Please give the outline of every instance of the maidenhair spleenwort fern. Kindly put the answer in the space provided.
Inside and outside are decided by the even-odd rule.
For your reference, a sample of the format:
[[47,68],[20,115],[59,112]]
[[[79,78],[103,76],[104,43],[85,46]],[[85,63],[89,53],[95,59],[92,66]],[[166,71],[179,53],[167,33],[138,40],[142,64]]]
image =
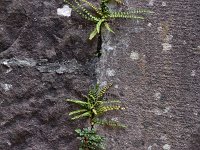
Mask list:
[[[138,9],[130,11],[125,11],[115,12],[110,10],[108,6],[108,3],[112,0],[100,0],[100,8],[96,6],[87,0],[64,0],[72,9],[85,19],[91,21],[95,23],[96,25],[94,29],[90,34],[89,38],[90,40],[94,38],[97,34],[100,34],[101,30],[102,27],[106,27],[107,30],[114,33],[109,24],[109,21],[116,18],[127,18],[131,19],[142,20],[144,19],[143,15],[151,12],[151,11],[144,9]],[[94,9],[94,13],[90,11],[84,7],[85,4],[89,6],[93,11]],[[122,0],[115,0],[115,2],[120,3],[122,3]]]
[[80,130],[82,129],[77,129],[74,131],[78,134],[78,138],[80,141],[81,142],[79,150],[104,150],[105,148],[105,147],[104,143],[105,139],[103,136],[98,135],[96,130],[95,129],[91,129],[91,130],[87,128],[83,128],[85,129]]
[[[69,115],[72,116],[72,120],[84,118],[89,118],[90,120],[91,125],[92,125],[98,122],[96,121],[93,120],[97,120],[97,118],[107,112],[117,110],[121,110],[126,109],[120,105],[122,103],[118,100],[112,100],[114,99],[109,100],[105,100],[104,97],[105,94],[112,85],[112,84],[107,85],[102,88],[99,87],[99,84],[98,84],[96,85],[90,89],[87,95],[83,95],[84,100],[79,100],[67,99],[67,101],[78,105],[80,106],[80,109],[73,111],[70,112]],[[105,124],[109,125],[109,123],[106,123],[104,120]],[[103,123],[102,121],[101,124]]]
[[72,120],[77,119],[81,119],[85,118],[89,119],[89,122],[91,127],[90,128],[78,129],[75,130],[78,135],[78,138],[81,142],[79,150],[105,150],[104,143],[105,138],[97,134],[97,132],[94,128],[94,124],[101,125],[115,127],[125,128],[126,127],[122,124],[116,121],[110,120],[104,120],[98,118],[104,114],[104,113],[115,110],[121,110],[125,109],[125,108],[121,106],[121,102],[118,100],[108,99],[104,99],[104,97],[106,93],[112,85],[113,84],[108,84],[108,85],[101,88],[100,88],[99,84],[94,85],[89,91],[87,95],[83,95],[83,100],[79,100],[67,99],[67,102],[73,103],[79,105],[81,109],[75,110],[70,112],[69,115],[72,116]]

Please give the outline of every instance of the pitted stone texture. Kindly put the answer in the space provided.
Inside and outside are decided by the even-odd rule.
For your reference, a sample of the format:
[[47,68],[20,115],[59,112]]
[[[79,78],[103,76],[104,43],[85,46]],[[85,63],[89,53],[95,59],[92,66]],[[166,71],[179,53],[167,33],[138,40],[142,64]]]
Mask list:
[[95,54],[97,45],[95,40],[89,43],[88,36],[92,27],[85,22],[74,17],[73,12],[70,18],[58,16],[56,11],[64,1],[52,1],[37,0],[33,1],[21,0],[6,1],[8,0],[0,0],[0,111],[0,150],[73,150],[78,149],[78,143],[75,136],[74,129],[78,127],[82,127],[83,123],[78,121],[72,122],[68,116],[68,112],[75,108],[65,101],[66,98],[80,98],[81,94],[87,91],[88,87],[94,82],[95,74],[93,59]]
[[[200,55],[197,51],[200,39],[199,23],[200,25],[199,16],[200,0],[191,1],[187,0],[167,0],[163,1],[153,0],[145,1],[135,0],[126,0],[125,3],[129,9],[137,7],[147,7],[155,12],[144,22],[131,21],[125,20],[113,25],[114,34],[108,33],[103,35],[103,46],[102,56],[97,69],[98,77],[98,81],[107,83],[112,82],[119,87],[116,89],[113,88],[113,93],[119,97],[127,108],[126,110],[117,114],[119,120],[129,127],[124,130],[118,130],[114,133],[108,130],[104,132],[108,139],[107,149],[118,150],[160,150],[164,149],[173,150],[200,150],[200,131],[199,121],[200,115],[200,74],[199,63]],[[116,70],[115,76],[107,76],[107,68]],[[105,47],[107,47],[106,42],[116,47],[108,51]]]

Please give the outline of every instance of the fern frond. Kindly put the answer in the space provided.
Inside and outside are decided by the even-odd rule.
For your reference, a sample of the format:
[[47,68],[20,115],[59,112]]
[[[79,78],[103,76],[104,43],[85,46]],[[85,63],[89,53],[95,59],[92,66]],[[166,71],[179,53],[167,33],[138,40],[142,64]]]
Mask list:
[[70,102],[71,102],[85,107],[86,105],[87,107],[88,103],[80,100],[76,100],[68,99],[65,101]]
[[117,110],[121,110],[125,109],[125,108],[118,105],[114,106],[106,106],[100,107],[97,111],[97,112],[99,115],[103,113],[105,113],[109,111]]
[[113,33],[115,32],[112,30],[107,22],[104,23],[104,24],[108,31],[112,32]]
[[92,98],[92,99],[96,99],[97,97],[98,92],[99,88],[99,84],[97,84],[91,88],[90,89],[88,93],[88,96]]
[[96,115],[97,115],[97,111],[94,109],[92,109],[92,112]]
[[154,13],[152,11],[145,9],[137,9],[128,11],[126,11],[130,14],[143,14]]
[[109,0],[102,0],[100,6],[102,14],[103,14],[102,17],[105,17],[109,15],[110,14],[109,7],[107,5],[109,2]]
[[126,128],[126,126],[125,125],[118,122],[119,121],[108,120],[94,119],[93,122],[95,124],[107,126],[116,127],[122,128]]
[[86,109],[79,109],[81,110],[72,111],[68,114],[70,115],[73,115],[85,112],[88,110]]
[[96,28],[90,33],[89,40],[92,40],[98,33],[97,29]]
[[97,22],[100,20],[98,18],[94,16],[87,10],[76,0],[74,0],[78,7],[90,18],[92,18],[90,19]]
[[[67,0],[64,1],[76,12],[83,18],[89,21],[93,21],[94,22],[98,21],[98,18],[92,15],[90,14],[92,13],[90,13],[76,1],[75,0],[76,4],[80,7],[77,7]],[[82,10],[81,12],[79,9],[79,8]]]
[[81,0],[81,1],[87,3],[85,4],[89,4],[87,5],[89,6],[93,9],[94,9],[97,14],[102,15],[101,11],[99,11],[99,9],[94,5],[86,0]]
[[112,18],[125,18],[129,19],[127,18],[136,19],[142,19],[143,21],[144,17],[143,16],[139,16],[132,14],[128,12],[112,12],[109,17]]
[[107,86],[103,87],[100,91],[98,95],[98,99],[102,98],[108,90],[112,85],[113,84],[108,84]]
[[100,33],[102,23],[106,20],[104,19],[100,19],[98,23],[96,25],[97,33]]
[[92,113],[91,115],[91,112],[86,112],[84,113],[73,117],[72,120],[73,120],[85,117],[91,117]]

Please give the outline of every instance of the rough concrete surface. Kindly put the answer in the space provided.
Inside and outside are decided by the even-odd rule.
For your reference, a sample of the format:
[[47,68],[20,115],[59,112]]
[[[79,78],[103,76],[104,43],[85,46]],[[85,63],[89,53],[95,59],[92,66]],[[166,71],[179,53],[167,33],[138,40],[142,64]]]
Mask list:
[[71,122],[68,113],[71,106],[64,101],[67,98],[80,98],[81,93],[86,92],[88,88],[95,80],[95,72],[93,63],[97,45],[96,41],[88,42],[88,34],[92,27],[76,17],[63,17],[57,15],[57,8],[62,7],[63,1],[53,1],[36,0],[32,1],[22,0],[0,0],[0,150],[69,150],[78,149],[78,144],[74,133],[74,129],[81,125],[81,122]]
[[113,119],[119,120],[129,127],[124,130],[99,129],[107,138],[107,150],[200,150],[200,29],[200,0],[125,0],[124,9],[131,9],[137,7],[147,8],[155,11],[144,21],[118,20],[112,23],[115,34],[103,32],[102,55],[98,61],[94,56],[97,48],[97,40],[89,41],[88,36],[93,26],[79,17],[73,11],[71,17],[57,16],[57,8],[61,8],[64,4],[62,0],[0,0],[0,150],[78,150],[78,142],[73,130],[78,127],[84,127],[82,121],[71,122],[67,113],[74,108],[63,100],[67,98],[80,98],[81,94],[86,92],[89,86],[97,81],[102,84],[111,83],[115,84],[110,92],[117,98],[121,99],[127,110],[107,115]]
[[97,68],[97,78],[100,83],[113,82],[115,85],[114,93],[121,99],[127,108],[125,112],[119,113],[118,120],[123,122],[129,127],[125,130],[114,133],[107,131],[104,134],[111,138],[107,149],[118,150],[200,150],[200,47],[200,0],[195,0],[191,1],[187,0],[168,0],[160,1],[156,0],[140,1],[127,0],[126,3],[130,8],[139,7],[146,7],[154,11],[154,14],[150,15],[147,20],[142,22],[120,21],[114,25],[115,35],[108,33],[103,35],[103,53]]

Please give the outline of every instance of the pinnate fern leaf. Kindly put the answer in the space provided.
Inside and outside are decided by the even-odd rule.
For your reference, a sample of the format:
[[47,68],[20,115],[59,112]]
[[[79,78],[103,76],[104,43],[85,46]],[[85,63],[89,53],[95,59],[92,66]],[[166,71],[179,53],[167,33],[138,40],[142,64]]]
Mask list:
[[96,28],[90,33],[89,40],[92,40],[98,33],[97,29]]
[[91,117],[92,113],[91,115],[91,112],[88,112],[88,111],[82,114],[78,115],[77,115],[70,119],[72,119],[73,120],[85,117]]
[[101,26],[102,24],[105,20],[106,19],[103,19],[99,20],[99,21],[96,25],[97,33],[100,33]]
[[102,15],[102,12],[100,11],[99,10],[96,6],[86,0],[81,0],[81,1],[86,3],[86,5],[87,3],[89,7],[90,6],[97,14]]
[[85,112],[88,110],[86,109],[78,109],[80,110],[73,111],[69,113],[69,115],[73,115]]
[[106,106],[100,107],[97,111],[98,114],[100,115],[109,111],[117,110],[121,110],[126,109],[124,107],[117,105],[115,106]]
[[107,28],[107,30],[113,33],[115,32],[110,28],[110,25],[106,22],[104,23],[106,28]]
[[85,107],[86,105],[87,107],[88,103],[80,100],[76,100],[68,99],[66,101],[74,103]]
[[108,90],[112,85],[113,84],[108,84],[107,86],[103,87],[100,91],[98,95],[98,99],[102,98]]

